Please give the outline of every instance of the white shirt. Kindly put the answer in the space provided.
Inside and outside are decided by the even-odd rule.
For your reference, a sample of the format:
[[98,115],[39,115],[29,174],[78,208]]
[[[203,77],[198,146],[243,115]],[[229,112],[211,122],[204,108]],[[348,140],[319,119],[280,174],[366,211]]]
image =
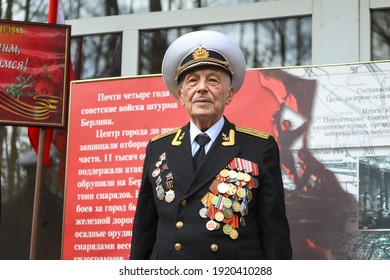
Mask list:
[[[205,145],[205,152],[207,155],[207,153],[222,129],[222,128],[224,124],[224,117],[221,117],[221,119],[206,131],[203,133],[207,133],[211,140]],[[191,146],[192,156],[195,154],[199,147],[199,144],[195,141],[195,137],[199,134],[203,132],[198,129],[194,124],[190,120],[190,134]]]

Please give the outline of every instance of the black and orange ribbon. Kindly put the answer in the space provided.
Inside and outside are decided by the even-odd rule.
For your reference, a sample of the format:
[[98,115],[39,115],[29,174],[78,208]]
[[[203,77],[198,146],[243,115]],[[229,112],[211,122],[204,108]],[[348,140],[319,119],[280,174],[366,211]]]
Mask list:
[[53,112],[57,112],[57,108],[58,104],[61,99],[60,97],[52,96],[35,96],[31,98],[36,102],[32,105],[27,103],[13,98],[5,92],[0,91],[0,108],[4,109],[13,114],[23,117],[27,119],[39,121],[48,119]]

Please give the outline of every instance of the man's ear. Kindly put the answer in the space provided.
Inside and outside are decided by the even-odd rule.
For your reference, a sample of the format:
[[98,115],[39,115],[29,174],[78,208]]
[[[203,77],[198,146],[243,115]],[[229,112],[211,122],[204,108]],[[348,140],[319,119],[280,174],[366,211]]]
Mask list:
[[226,105],[230,104],[233,99],[234,95],[235,95],[235,91],[233,87],[230,87],[227,92],[227,94]]
[[181,105],[184,105],[185,101],[184,103],[184,98],[183,98],[181,89],[180,87],[177,91],[178,100],[180,101]]

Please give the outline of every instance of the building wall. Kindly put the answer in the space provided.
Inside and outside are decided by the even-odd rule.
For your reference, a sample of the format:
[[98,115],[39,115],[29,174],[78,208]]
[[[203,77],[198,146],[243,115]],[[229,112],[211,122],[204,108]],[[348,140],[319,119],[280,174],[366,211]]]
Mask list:
[[123,32],[122,76],[130,76],[138,74],[138,61],[139,31],[143,30],[190,26],[208,24],[219,24],[244,21],[252,21],[288,17],[312,16],[312,65],[333,64],[364,61],[369,61],[371,56],[371,38],[370,15],[371,10],[390,8],[390,2],[385,0],[283,0],[281,1],[271,1],[212,8],[202,8],[196,9],[113,16],[74,20],[70,20],[65,23],[72,25],[72,36],[77,36],[108,33]]

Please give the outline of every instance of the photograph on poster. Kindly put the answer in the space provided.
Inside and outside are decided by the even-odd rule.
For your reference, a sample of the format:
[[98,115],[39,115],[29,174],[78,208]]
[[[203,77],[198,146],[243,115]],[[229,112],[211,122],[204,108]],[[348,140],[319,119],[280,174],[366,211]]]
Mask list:
[[[280,145],[281,157],[281,167],[285,174],[286,200],[292,234],[295,256],[300,259],[390,259],[387,251],[388,239],[387,227],[383,216],[380,220],[381,233],[364,233],[360,231],[362,224],[362,207],[364,196],[361,191],[362,174],[357,168],[362,165],[361,160],[365,155],[390,154],[387,139],[389,135],[389,100],[390,96],[389,65],[385,62],[373,63],[271,70],[260,70],[260,75],[264,77],[262,85],[268,87],[280,105],[272,119],[276,128],[275,135]],[[367,205],[366,215],[377,217],[386,215],[388,211],[386,188],[385,183],[374,177],[366,178],[371,186],[372,195],[375,191],[375,179],[383,192],[376,198],[371,198],[371,205]],[[372,213],[373,206],[377,210]]]
[[[386,61],[364,63],[267,69],[249,69],[242,87],[236,95],[234,104],[227,106],[226,116],[231,122],[254,128],[273,135],[278,142],[285,189],[286,211],[289,219],[294,256],[296,260],[325,259],[390,259],[388,249],[390,237],[388,225],[378,222],[379,216],[384,217],[388,214],[389,177],[386,167],[389,163],[390,149],[388,142],[390,135],[390,63]],[[125,77],[71,82],[68,148],[64,216],[63,259],[128,259],[131,248],[132,224],[139,191],[145,148],[149,140],[155,136],[181,126],[187,121],[185,111],[168,92],[161,77],[156,76]],[[380,231],[373,228],[380,226]]]
[[359,182],[359,229],[364,230],[390,230],[390,213],[389,209],[390,199],[390,155],[380,156],[382,155],[375,155],[373,156],[363,156],[359,157],[359,170],[358,174]]

